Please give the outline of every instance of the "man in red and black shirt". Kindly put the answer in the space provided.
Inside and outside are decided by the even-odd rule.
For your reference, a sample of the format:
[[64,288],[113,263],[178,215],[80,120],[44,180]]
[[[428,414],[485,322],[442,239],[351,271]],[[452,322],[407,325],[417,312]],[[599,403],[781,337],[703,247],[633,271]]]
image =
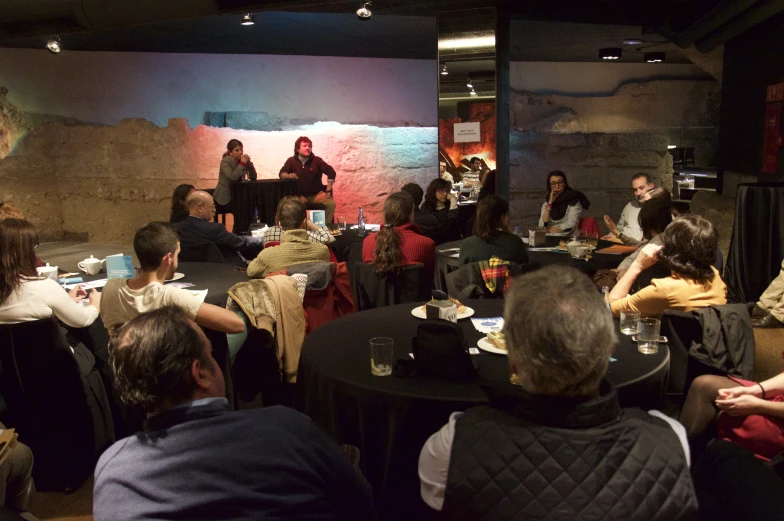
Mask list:
[[[332,223],[336,206],[332,196],[332,190],[336,175],[335,170],[321,158],[312,154],[312,142],[308,137],[302,136],[295,141],[294,155],[285,162],[279,173],[280,179],[298,179],[300,192],[303,202],[320,203],[325,206],[325,219],[327,223]],[[323,189],[322,179],[322,173],[328,176],[326,193]]]

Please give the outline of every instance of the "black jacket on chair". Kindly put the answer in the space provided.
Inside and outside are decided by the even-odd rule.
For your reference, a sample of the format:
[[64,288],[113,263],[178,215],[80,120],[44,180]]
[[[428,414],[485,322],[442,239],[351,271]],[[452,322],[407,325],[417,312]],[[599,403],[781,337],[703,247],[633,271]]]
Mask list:
[[357,262],[354,276],[352,280],[352,287],[355,303],[359,311],[398,304],[426,301],[431,298],[431,288],[424,282],[431,279],[424,274],[424,264],[418,264],[402,267],[397,275],[391,275],[382,279],[376,274],[372,265],[362,262]]

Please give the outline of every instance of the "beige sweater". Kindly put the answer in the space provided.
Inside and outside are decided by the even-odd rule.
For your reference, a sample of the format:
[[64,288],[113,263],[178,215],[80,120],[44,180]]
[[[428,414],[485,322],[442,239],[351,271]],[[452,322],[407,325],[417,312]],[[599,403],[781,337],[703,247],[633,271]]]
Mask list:
[[281,237],[281,244],[277,246],[264,248],[248,267],[247,271],[248,277],[259,278],[264,277],[268,274],[283,270],[288,267],[298,264],[316,262],[330,262],[329,248],[323,244],[311,242],[308,238],[307,230],[301,229],[285,231]]

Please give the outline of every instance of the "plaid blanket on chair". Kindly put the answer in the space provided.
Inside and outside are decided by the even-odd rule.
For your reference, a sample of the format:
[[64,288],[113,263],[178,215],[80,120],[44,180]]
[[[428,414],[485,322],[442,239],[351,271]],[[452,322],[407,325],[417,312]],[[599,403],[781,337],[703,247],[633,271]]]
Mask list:
[[491,293],[496,294],[496,288],[501,287],[504,293],[507,291],[511,284],[512,279],[509,273],[509,262],[493,256],[489,261],[479,261],[479,268],[486,287]]

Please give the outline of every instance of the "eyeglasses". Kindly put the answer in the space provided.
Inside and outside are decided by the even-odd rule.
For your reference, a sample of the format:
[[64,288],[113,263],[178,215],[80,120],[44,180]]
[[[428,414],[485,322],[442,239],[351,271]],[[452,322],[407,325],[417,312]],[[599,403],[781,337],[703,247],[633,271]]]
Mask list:
[[553,186],[551,187],[563,185],[566,183],[563,181],[552,181],[554,182],[550,182],[550,186]]

